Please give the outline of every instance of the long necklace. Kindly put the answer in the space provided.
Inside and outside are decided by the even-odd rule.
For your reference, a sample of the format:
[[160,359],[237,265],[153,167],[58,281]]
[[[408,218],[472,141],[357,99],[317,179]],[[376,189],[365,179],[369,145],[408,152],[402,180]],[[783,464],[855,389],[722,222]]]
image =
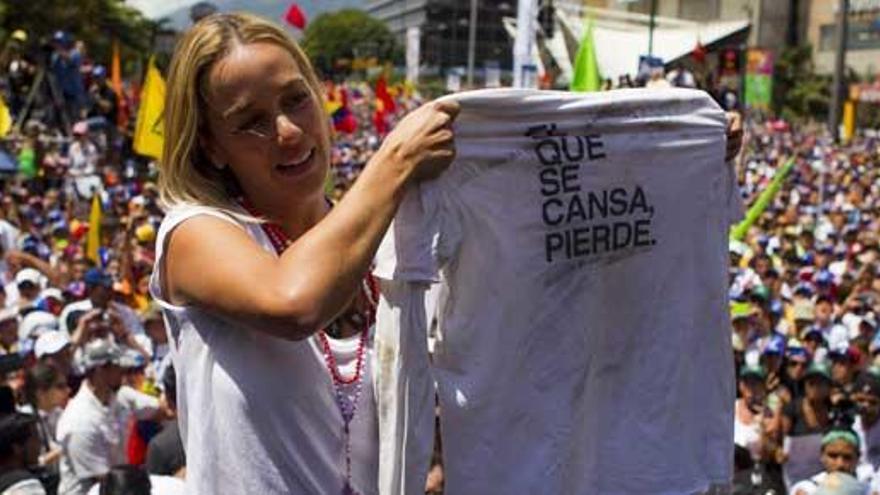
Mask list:
[[[342,376],[325,329],[317,332],[325,364],[331,376],[334,388],[334,398],[343,420],[343,430],[345,442],[345,471],[342,495],[359,495],[351,483],[351,423],[354,418],[361,394],[367,342],[370,328],[375,320],[375,310],[378,299],[378,286],[372,275],[368,272],[363,279],[361,289],[367,303],[367,309],[361,314],[356,309],[348,311],[344,316],[350,321],[363,323],[356,354],[355,373],[349,377]],[[279,257],[293,242],[278,224],[263,222],[260,225]],[[255,211],[245,200],[239,200],[243,207],[252,215],[256,215]],[[351,385],[355,388],[350,400],[346,398],[345,389]]]

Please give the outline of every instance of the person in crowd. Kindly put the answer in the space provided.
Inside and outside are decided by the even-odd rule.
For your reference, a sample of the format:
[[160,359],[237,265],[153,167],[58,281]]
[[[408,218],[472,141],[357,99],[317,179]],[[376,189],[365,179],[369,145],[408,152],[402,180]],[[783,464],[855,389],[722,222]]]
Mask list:
[[32,415],[12,412],[0,415],[0,495],[47,495],[39,478],[30,469],[37,464],[40,448],[39,438],[36,427],[36,418]]
[[[844,473],[855,477],[859,459],[860,446],[858,436],[850,429],[840,428],[831,430],[823,436],[821,444],[821,460],[824,470],[808,479],[799,481],[792,486],[791,493],[795,495],[813,495],[817,493],[820,487],[828,476],[833,473]],[[862,484],[862,493],[867,493],[868,485]]]
[[24,392],[26,403],[21,409],[25,412],[36,416],[41,449],[39,461],[40,466],[51,466],[52,471],[56,474],[61,451],[56,438],[57,424],[64,407],[67,403],[70,391],[66,376],[50,365],[38,363],[26,371]]
[[170,419],[165,422],[160,432],[149,441],[145,466],[148,472],[155,475],[185,477],[186,465],[186,455],[184,451],[178,422],[176,417],[177,405],[177,395],[176,374],[172,365],[165,370],[162,380],[162,395],[164,402],[168,405]]

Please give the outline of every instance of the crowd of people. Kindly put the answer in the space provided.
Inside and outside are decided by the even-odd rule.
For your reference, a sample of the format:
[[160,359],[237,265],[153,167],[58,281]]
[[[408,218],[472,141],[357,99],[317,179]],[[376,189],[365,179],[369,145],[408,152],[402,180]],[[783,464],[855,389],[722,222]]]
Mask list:
[[880,493],[880,358],[880,335],[877,331],[880,308],[880,279],[878,273],[880,218],[880,140],[860,137],[845,145],[835,144],[821,127],[793,127],[779,120],[760,123],[752,122],[739,173],[743,194],[752,204],[789,157],[796,160],[782,187],[743,239],[730,241],[730,299],[732,334],[738,372],[738,396],[735,407],[736,481],[741,493],[789,493],[804,495],[815,493],[830,474],[849,475],[857,493]]
[[[0,207],[0,422],[0,494],[181,493],[187,463],[175,420],[176,388],[165,323],[148,290],[156,252],[154,242],[164,214],[158,203],[155,163],[132,152],[130,129],[117,127],[120,103],[108,85],[106,67],[87,59],[84,45],[61,31],[52,38],[53,51],[43,63],[26,54],[27,33],[15,31],[6,44],[0,69],[0,88],[15,120],[25,112],[28,118],[0,142],[0,150],[17,168],[3,176]],[[777,196],[744,238],[730,243],[730,283],[731,333],[737,366],[737,397],[735,405],[735,493],[815,493],[830,480],[880,495],[880,275],[880,141],[860,137],[846,145],[834,144],[821,128],[750,120],[747,143],[739,164],[740,184],[748,205],[765,189],[786,158],[793,157],[796,163]],[[373,92],[367,84],[343,83],[358,128],[336,134],[331,159],[334,180],[326,191],[333,200],[341,198],[379,147],[383,136],[374,127]],[[387,126],[420,103],[418,96],[398,94],[396,111],[384,116]],[[28,99],[40,69],[47,69],[54,83]],[[433,492],[442,486],[442,470],[432,469],[427,490]],[[97,248],[90,249],[89,236],[98,230]],[[102,214],[94,216],[93,198],[98,197]],[[684,76],[676,75],[667,81],[678,86]]]

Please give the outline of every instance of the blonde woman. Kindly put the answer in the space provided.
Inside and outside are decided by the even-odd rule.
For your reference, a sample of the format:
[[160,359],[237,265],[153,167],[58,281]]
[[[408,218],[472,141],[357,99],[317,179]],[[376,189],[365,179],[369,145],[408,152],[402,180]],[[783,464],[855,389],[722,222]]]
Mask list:
[[169,68],[160,190],[168,211],[157,238],[157,259],[150,289],[165,313],[178,380],[181,432],[187,454],[187,494],[376,494],[378,437],[371,379],[371,329],[376,293],[368,274],[370,262],[407,186],[444,170],[455,156],[450,125],[459,110],[454,103],[430,103],[407,115],[387,138],[343,200],[331,209],[323,193],[330,153],[329,122],[323,111],[320,84],[302,51],[279,27],[258,18],[243,14],[213,15],[196,24],[181,40]]

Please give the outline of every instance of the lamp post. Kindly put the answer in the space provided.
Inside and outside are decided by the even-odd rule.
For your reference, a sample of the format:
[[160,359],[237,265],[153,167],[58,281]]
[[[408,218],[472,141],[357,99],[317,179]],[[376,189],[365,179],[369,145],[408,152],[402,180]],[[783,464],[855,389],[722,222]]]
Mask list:
[[478,4],[478,0],[471,0],[470,5],[469,32],[468,50],[467,69],[467,85],[469,89],[473,89],[473,78],[475,58],[476,30],[477,26]]
[[836,30],[837,37],[834,75],[833,73],[832,100],[831,107],[829,111],[829,119],[828,124],[830,133],[835,141],[839,141],[839,125],[841,109],[844,95],[843,93],[845,78],[845,65],[846,49],[848,33],[848,22],[849,0],[839,0]]

